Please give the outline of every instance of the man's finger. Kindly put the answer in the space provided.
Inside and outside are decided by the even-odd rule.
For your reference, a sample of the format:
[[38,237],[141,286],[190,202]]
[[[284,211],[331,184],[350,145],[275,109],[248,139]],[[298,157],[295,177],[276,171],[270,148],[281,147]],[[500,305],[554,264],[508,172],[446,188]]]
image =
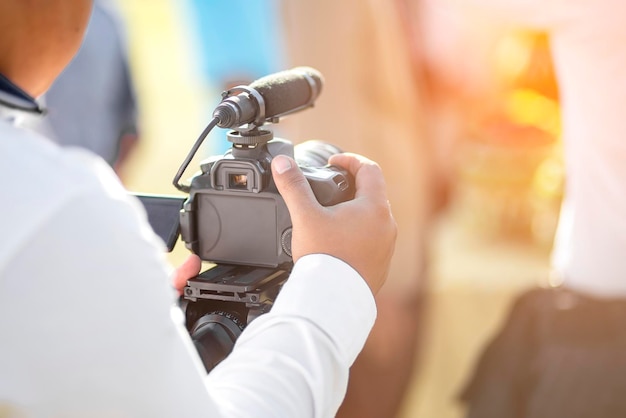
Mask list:
[[185,262],[174,271],[173,280],[173,284],[180,294],[187,283],[187,280],[196,276],[199,274],[201,267],[201,259],[196,255],[192,253],[185,261]]
[[291,215],[292,219],[310,212],[317,209],[319,205],[314,195],[308,182],[294,160],[284,155],[277,155],[272,162],[272,169],[274,181],[288,208]]

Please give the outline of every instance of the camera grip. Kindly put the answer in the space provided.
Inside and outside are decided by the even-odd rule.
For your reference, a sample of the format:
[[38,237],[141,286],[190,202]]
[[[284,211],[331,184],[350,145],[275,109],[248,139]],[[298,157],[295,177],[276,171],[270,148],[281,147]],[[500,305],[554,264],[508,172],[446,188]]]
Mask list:
[[314,167],[305,167],[301,169],[319,203],[323,206],[332,206],[345,201],[350,200],[354,197],[355,190],[353,177],[347,171],[336,166]]

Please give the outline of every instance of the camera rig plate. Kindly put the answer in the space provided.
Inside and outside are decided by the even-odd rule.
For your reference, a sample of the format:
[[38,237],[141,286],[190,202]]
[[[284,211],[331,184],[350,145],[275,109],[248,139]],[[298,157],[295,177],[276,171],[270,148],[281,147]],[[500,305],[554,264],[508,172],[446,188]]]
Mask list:
[[257,305],[261,305],[274,300],[282,285],[287,279],[289,275],[288,269],[283,269],[219,264],[214,267],[189,280],[184,290],[184,298],[194,302],[199,299],[203,299],[238,302],[245,303],[248,307]]

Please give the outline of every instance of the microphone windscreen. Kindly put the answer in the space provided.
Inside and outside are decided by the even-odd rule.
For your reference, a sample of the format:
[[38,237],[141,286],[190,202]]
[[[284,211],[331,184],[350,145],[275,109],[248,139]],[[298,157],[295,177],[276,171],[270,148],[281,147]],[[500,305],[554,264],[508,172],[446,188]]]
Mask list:
[[322,90],[323,78],[320,72],[310,67],[297,67],[292,69],[272,74],[258,79],[248,86],[254,89],[263,97],[265,104],[265,117],[278,116],[282,114],[290,112],[302,106],[308,105],[312,105]]

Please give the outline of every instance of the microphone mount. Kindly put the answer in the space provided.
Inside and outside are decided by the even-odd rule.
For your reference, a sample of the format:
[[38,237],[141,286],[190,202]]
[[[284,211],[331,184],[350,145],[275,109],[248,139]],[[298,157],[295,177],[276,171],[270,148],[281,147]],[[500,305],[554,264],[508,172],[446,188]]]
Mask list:
[[173,184],[180,191],[189,192],[190,186],[180,183],[180,179],[202,143],[213,128],[217,126],[221,128],[233,129],[227,136],[229,141],[233,143],[232,152],[244,152],[251,151],[262,145],[266,144],[273,139],[273,133],[269,130],[258,129],[267,123],[278,123],[280,117],[294,113],[313,106],[315,101],[322,89],[323,78],[319,72],[309,67],[296,67],[296,68],[263,77],[253,82],[248,86],[242,85],[236,86],[223,92],[221,101],[215,109],[211,121],[196,141],[174,177]]
[[246,132],[251,131],[265,124],[266,123],[265,112],[265,101],[262,95],[255,89],[245,85],[239,85],[221,93],[222,100],[212,115],[219,119],[218,126],[223,128],[230,127],[242,118],[242,104],[239,94],[244,93],[256,104],[255,115],[255,119],[251,122],[240,125],[235,129],[240,132]]

